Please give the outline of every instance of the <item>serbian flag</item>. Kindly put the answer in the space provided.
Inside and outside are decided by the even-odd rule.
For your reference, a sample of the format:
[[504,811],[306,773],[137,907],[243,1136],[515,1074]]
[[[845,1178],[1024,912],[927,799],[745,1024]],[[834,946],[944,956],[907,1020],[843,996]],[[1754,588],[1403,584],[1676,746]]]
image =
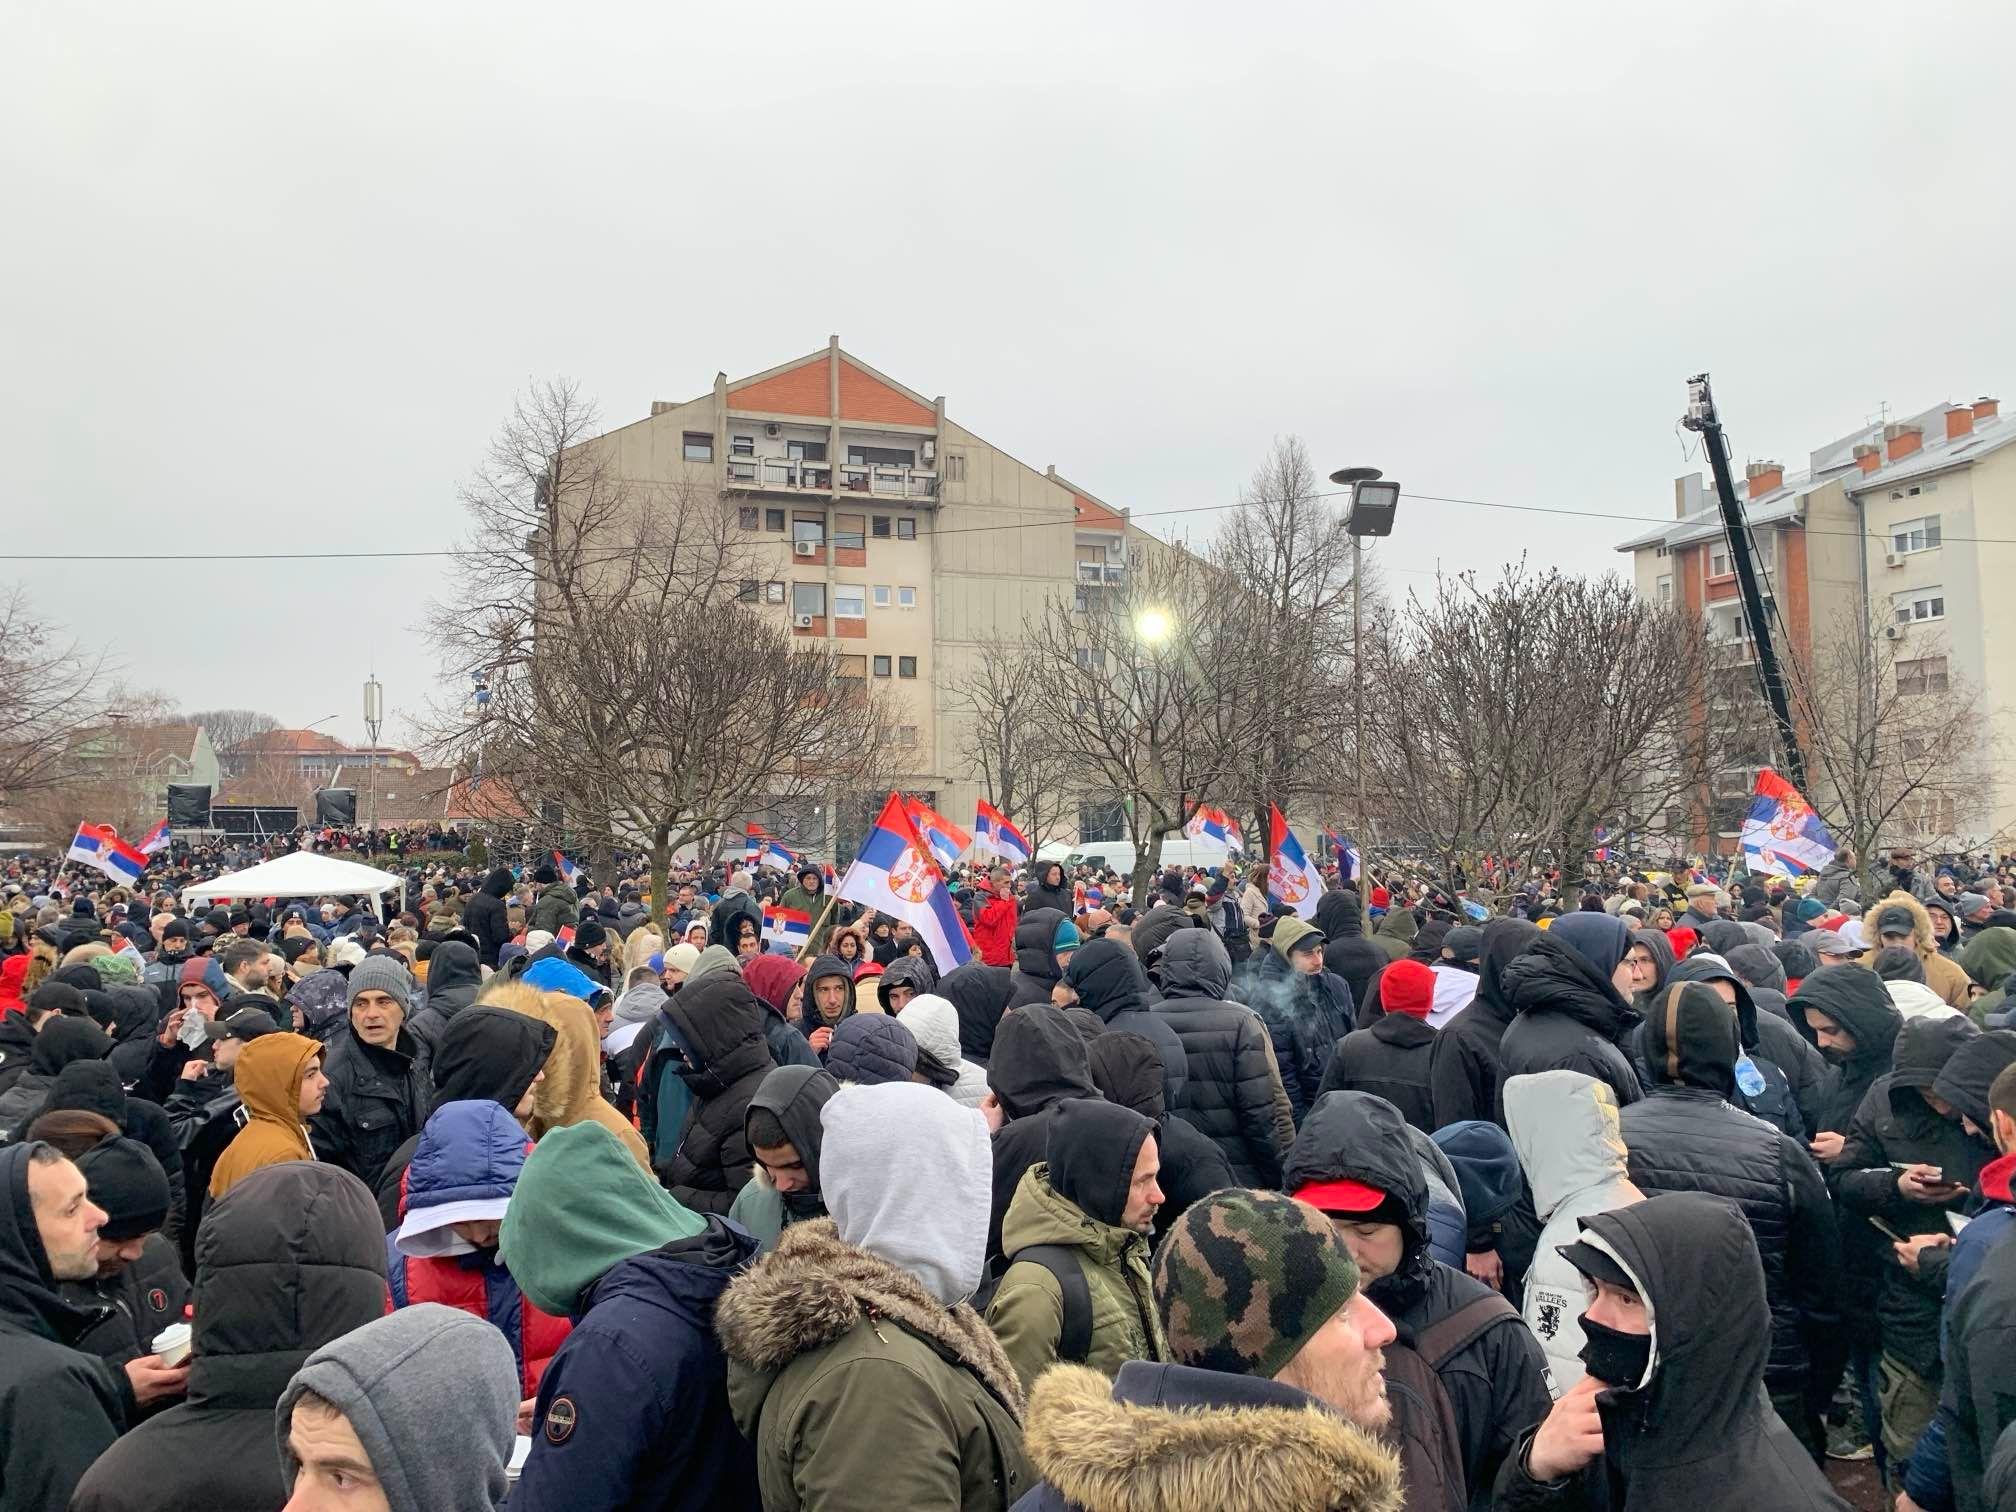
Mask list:
[[164,819],[151,829],[135,848],[143,855],[150,856],[169,847],[172,840],[172,832],[169,822]]
[[941,873],[907,813],[904,800],[893,792],[835,892],[837,897],[862,904],[912,924],[941,975],[973,958],[973,946]]
[[1358,879],[1363,857],[1353,841],[1333,829],[1325,832],[1332,846],[1338,868],[1340,881],[1352,882]]
[[556,848],[552,853],[552,857],[563,880],[571,885],[575,882],[580,868]]
[[1289,906],[1302,919],[1313,917],[1324,887],[1320,873],[1290,829],[1278,806],[1270,804],[1271,860],[1267,889],[1271,898]]
[[763,939],[781,945],[793,953],[809,942],[812,920],[806,911],[773,905],[763,909]]
[[1006,816],[986,800],[977,800],[973,844],[976,851],[987,851],[1013,864],[1027,864],[1033,853],[1026,837],[1010,823]]
[[797,856],[773,837],[763,836],[759,841],[756,852],[756,861],[759,868],[767,868],[789,873],[797,866]]
[[744,864],[752,866],[756,863],[765,835],[760,826],[754,823],[747,823],[745,829]]
[[1799,791],[1767,767],[1757,775],[1752,804],[1741,831],[1740,844],[1745,863],[1753,871],[1796,877],[1818,872],[1833,859],[1839,846]]
[[929,847],[941,868],[950,869],[972,841],[972,836],[917,799],[905,797],[900,800],[915,832]]
[[116,882],[136,882],[148,866],[148,857],[121,840],[112,826],[80,823],[68,850],[66,859],[95,867]]
[[1191,839],[1215,845],[1229,851],[1231,843],[1230,834],[1235,827],[1229,815],[1221,809],[1200,805],[1185,826],[1184,833]]

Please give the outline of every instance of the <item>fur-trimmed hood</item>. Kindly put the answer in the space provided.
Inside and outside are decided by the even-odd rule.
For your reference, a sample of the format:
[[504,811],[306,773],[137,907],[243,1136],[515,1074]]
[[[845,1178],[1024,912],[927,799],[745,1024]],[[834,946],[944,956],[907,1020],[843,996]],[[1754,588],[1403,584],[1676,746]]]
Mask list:
[[942,1307],[915,1276],[868,1251],[841,1241],[832,1219],[814,1219],[784,1228],[775,1250],[728,1287],[716,1310],[716,1328],[729,1359],[763,1378],[732,1403],[745,1434],[753,1434],[770,1381],[798,1356],[834,1345],[858,1325],[886,1318],[915,1334],[952,1363],[969,1370],[1019,1423],[1025,1407],[1013,1368],[988,1325],[967,1303]]
[[1086,1367],[1058,1364],[1044,1373],[1033,1390],[1024,1446],[1040,1475],[1068,1504],[1094,1512],[1283,1512],[1287,1509],[1328,1509],[1332,1512],[1395,1512],[1403,1505],[1398,1456],[1364,1431],[1302,1394],[1276,1383],[1173,1366],[1129,1362],[1115,1382]]
[[1896,907],[1908,909],[1913,921],[1912,947],[1922,961],[1928,961],[1938,951],[1933,938],[1929,913],[1923,903],[1907,890],[1896,890],[1885,896],[1874,906],[1864,911],[1865,933],[1869,938],[1873,949],[1876,944],[1877,922],[1885,909]]

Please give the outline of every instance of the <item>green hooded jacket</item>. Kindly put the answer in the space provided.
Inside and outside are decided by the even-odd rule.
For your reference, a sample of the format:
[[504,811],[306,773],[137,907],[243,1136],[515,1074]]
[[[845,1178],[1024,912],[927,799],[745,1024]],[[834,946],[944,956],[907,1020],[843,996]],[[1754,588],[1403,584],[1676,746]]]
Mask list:
[[1983,930],[1965,946],[1960,957],[1960,964],[1971,980],[1990,990],[1971,1004],[1968,1011],[1976,1024],[1985,1027],[1986,1015],[2003,1011],[2006,1005],[2003,983],[2012,972],[2016,972],[2016,929],[1998,926]]
[[584,1293],[617,1263],[700,1233],[707,1223],[645,1174],[617,1137],[599,1123],[586,1122],[552,1130],[539,1140],[524,1166],[502,1224],[498,1251],[527,1300],[556,1318],[573,1316]]
[[1412,908],[1397,902],[1381,920],[1372,940],[1394,961],[1405,958],[1411,953],[1418,926]]
[[579,900],[573,886],[563,881],[556,881],[545,887],[535,900],[528,921],[528,930],[542,930],[557,935],[560,929],[579,920]]
[[[1008,1256],[1034,1245],[1058,1245],[1077,1249],[1091,1301],[1091,1343],[1084,1364],[1110,1377],[1128,1360],[1166,1361],[1169,1357],[1153,1297],[1148,1263],[1149,1241],[1144,1235],[1097,1221],[1049,1186],[1049,1165],[1039,1162],[1024,1173],[1003,1221],[1002,1248]],[[1009,1265],[988,1308],[987,1318],[1027,1392],[1041,1373],[1056,1362],[1063,1321],[1062,1288],[1050,1270],[1037,1262],[1023,1261]]]

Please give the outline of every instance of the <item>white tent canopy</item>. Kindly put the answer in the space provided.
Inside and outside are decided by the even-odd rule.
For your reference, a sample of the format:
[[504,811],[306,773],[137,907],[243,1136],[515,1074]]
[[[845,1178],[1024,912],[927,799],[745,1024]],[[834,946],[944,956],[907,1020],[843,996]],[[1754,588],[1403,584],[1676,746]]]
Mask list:
[[363,864],[320,853],[300,851],[182,890],[184,906],[223,899],[366,895],[376,897],[397,889],[404,905],[405,879]]

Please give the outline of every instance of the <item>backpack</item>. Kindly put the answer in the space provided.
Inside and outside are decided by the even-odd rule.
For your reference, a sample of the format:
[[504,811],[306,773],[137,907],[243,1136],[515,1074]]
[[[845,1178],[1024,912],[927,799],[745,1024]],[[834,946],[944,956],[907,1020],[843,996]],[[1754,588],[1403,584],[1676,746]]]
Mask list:
[[1025,1261],[1040,1265],[1057,1280],[1062,1294],[1062,1322],[1057,1353],[1058,1362],[1083,1364],[1089,1356],[1093,1328],[1090,1292],[1077,1251],[1071,1246],[1045,1244],[1026,1247],[1008,1258],[1007,1267]]
[[1502,1295],[1495,1292],[1476,1298],[1416,1333],[1413,1348],[1427,1363],[1432,1371],[1439,1372],[1445,1363],[1473,1343],[1492,1327],[1506,1318],[1520,1319],[1520,1315]]

